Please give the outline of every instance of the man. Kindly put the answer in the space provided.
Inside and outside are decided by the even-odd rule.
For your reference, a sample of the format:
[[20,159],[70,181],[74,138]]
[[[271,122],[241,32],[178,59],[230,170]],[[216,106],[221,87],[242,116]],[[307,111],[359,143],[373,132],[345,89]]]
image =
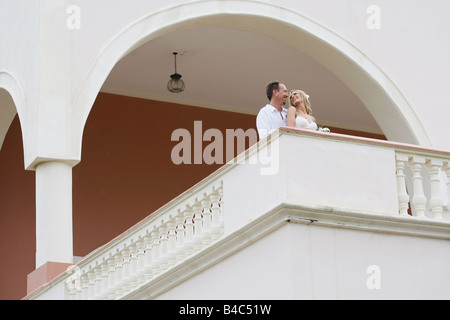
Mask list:
[[261,109],[257,116],[256,123],[257,128],[260,140],[264,138],[282,126],[287,126],[287,109],[283,108],[289,95],[286,86],[278,81],[275,81],[268,84],[266,88],[266,93],[270,103]]

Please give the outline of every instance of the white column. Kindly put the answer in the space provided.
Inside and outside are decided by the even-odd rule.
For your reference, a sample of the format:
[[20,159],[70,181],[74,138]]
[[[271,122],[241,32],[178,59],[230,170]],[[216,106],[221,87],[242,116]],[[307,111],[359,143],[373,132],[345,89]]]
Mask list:
[[36,168],[36,269],[47,262],[73,263],[73,242],[72,219],[72,167],[70,164],[60,161],[41,162]]

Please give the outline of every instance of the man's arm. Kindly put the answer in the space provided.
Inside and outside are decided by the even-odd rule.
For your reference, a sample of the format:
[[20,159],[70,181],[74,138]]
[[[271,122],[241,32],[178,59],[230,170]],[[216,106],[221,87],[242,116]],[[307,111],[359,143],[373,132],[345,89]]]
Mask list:
[[271,130],[270,126],[270,122],[267,113],[262,110],[257,114],[256,124],[259,137],[260,140],[266,137],[271,133],[275,130]]

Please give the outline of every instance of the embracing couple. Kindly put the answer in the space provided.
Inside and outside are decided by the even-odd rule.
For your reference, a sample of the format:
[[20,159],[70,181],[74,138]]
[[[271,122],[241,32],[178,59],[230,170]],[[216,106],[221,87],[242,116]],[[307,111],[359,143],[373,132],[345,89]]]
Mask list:
[[[278,81],[275,81],[268,84],[266,88],[266,93],[270,103],[261,109],[257,117],[256,122],[258,133],[261,140],[282,126],[288,126],[312,130],[319,130],[315,119],[312,115],[312,111],[309,100],[309,96],[300,90],[291,90],[289,94],[286,86]],[[289,101],[289,105],[288,109],[284,108],[287,100]],[[330,131],[327,129],[323,129],[323,131]]]

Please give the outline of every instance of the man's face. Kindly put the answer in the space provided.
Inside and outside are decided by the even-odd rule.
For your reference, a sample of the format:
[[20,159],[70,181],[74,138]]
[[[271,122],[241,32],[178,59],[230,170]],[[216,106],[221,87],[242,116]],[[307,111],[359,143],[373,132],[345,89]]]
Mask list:
[[286,101],[289,96],[288,90],[284,84],[280,84],[279,86],[279,90],[277,94],[277,96],[282,105],[285,105],[286,103]]

